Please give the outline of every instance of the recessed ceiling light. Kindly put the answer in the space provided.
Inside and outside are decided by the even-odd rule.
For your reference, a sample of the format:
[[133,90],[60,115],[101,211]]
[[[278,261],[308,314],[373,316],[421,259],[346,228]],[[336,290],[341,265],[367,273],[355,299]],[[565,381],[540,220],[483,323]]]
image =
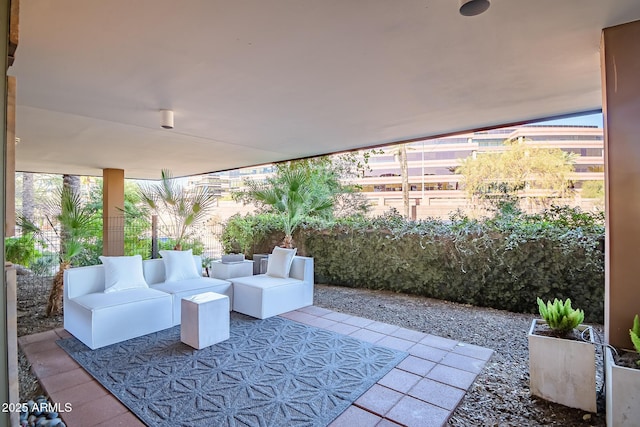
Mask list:
[[460,0],[460,7],[459,11],[461,15],[466,16],[475,16],[480,14],[484,12],[489,8],[490,4],[490,0]]

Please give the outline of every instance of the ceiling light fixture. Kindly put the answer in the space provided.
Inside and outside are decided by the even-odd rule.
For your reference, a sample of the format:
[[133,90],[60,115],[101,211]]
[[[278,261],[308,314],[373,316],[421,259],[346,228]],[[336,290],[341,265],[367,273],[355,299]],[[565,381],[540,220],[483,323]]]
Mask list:
[[174,114],[172,110],[160,110],[161,114],[161,127],[165,129],[173,129],[174,125]]
[[460,6],[459,13],[464,16],[475,16],[480,14],[484,12],[489,8],[490,4],[490,0],[459,0]]

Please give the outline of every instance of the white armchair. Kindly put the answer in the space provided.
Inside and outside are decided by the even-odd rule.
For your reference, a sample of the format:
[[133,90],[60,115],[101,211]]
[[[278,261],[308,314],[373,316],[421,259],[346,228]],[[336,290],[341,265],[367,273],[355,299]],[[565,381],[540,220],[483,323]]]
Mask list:
[[254,317],[263,319],[313,304],[314,282],[314,271],[313,258],[299,256],[294,256],[288,278],[275,277],[264,274],[229,279],[233,282],[234,295],[233,310]]

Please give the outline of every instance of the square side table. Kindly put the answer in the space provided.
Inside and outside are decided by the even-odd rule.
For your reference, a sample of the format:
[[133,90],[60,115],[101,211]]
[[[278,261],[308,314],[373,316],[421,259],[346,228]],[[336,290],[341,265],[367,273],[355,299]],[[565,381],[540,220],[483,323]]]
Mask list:
[[201,349],[228,339],[230,335],[229,332],[229,298],[225,295],[219,294],[212,292],[208,292],[181,299],[181,341],[190,346],[197,349]]

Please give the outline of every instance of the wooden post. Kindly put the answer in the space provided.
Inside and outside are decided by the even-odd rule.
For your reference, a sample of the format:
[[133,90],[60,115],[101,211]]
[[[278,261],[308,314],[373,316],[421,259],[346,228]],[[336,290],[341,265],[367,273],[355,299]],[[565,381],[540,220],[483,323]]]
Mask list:
[[124,256],[124,170],[118,169],[103,169],[103,254],[107,256]]

